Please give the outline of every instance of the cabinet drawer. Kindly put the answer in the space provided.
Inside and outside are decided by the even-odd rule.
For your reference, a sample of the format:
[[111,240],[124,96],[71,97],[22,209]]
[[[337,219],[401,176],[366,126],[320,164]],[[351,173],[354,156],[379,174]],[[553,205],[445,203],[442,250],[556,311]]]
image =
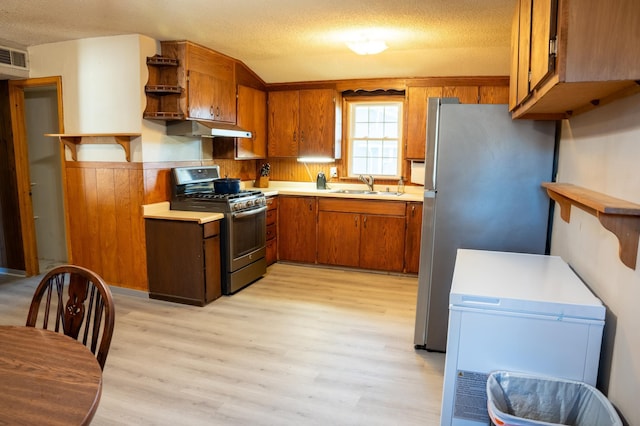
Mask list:
[[277,209],[278,205],[278,199],[275,197],[267,197],[266,199],[266,203],[268,210],[272,210]]
[[269,225],[275,224],[277,219],[277,210],[267,210],[266,215],[266,224]]
[[271,224],[266,226],[266,240],[268,241],[275,238],[277,233],[277,231],[276,224]]
[[405,216],[406,203],[397,201],[360,200],[337,198],[323,197],[318,200],[320,211],[329,211],[355,213],[384,215],[401,216]]
[[219,234],[220,232],[220,221],[212,221],[214,222],[209,222],[204,224],[203,227],[203,236],[204,238],[208,238]]

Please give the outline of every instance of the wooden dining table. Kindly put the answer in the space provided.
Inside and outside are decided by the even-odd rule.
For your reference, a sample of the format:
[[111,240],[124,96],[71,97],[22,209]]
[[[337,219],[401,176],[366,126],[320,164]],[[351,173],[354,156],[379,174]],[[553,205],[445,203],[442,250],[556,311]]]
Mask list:
[[65,335],[47,330],[22,326],[0,326],[0,424],[77,425],[89,424],[95,413],[100,400],[102,385],[102,371],[95,357],[88,348],[79,342]]

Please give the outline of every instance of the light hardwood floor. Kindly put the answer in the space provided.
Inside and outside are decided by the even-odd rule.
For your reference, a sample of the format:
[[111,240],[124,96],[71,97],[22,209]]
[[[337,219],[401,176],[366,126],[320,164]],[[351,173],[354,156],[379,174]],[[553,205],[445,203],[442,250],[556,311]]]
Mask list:
[[[145,293],[113,287],[116,306],[116,323],[113,341],[105,367],[102,397],[93,425],[437,425],[439,420],[444,363],[444,354],[415,351],[412,344],[417,278],[282,264],[275,264],[264,278],[231,297],[223,297],[203,308],[150,300]],[[0,324],[24,324],[29,303],[38,280],[31,278],[0,284]]]

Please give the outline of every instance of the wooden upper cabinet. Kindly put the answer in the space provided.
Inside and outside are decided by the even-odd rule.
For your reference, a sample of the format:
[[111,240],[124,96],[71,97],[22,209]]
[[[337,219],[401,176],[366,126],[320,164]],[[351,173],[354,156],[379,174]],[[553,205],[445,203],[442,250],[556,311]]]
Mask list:
[[406,151],[405,156],[407,159],[420,160],[425,160],[426,135],[427,115],[427,100],[431,97],[442,97],[443,92],[442,87],[408,87],[406,92],[407,104],[407,112],[406,116],[407,120]]
[[506,84],[506,78],[493,81],[481,81],[478,85],[434,87],[407,87],[406,92],[406,99],[407,109],[406,116],[406,134],[405,159],[422,161],[425,159],[426,131],[428,116],[427,102],[428,98],[451,97],[458,98],[461,103],[470,104],[508,104],[509,88]]
[[262,158],[266,158],[267,154],[267,137],[266,114],[266,92],[245,86],[238,85],[237,112],[237,122],[238,126],[252,132],[252,138],[237,138],[236,145],[236,158],[243,159]]
[[479,103],[479,86],[451,86],[449,87],[444,87],[442,96],[446,98],[458,98],[461,104],[475,104]]
[[479,86],[479,104],[509,104],[509,86]]
[[335,158],[336,118],[337,91],[329,89],[314,89],[312,90],[301,90],[299,94],[299,127],[300,133],[299,156],[318,156]]
[[305,90],[279,91],[269,92],[268,113],[268,153],[270,157],[286,157],[319,156],[334,158],[339,158],[339,146],[340,104],[337,91],[330,89],[309,89]]
[[298,91],[277,91],[268,93],[268,155],[271,157],[298,157],[298,142],[299,98]]
[[640,86],[636,83],[640,78],[640,55],[634,54],[640,44],[640,32],[636,31],[640,23],[640,3],[636,0],[621,0],[614,2],[603,2],[599,0],[518,0],[513,21],[510,107],[513,118],[547,119],[561,119],[590,110],[597,106],[627,95],[640,92]]
[[191,118],[232,123],[236,123],[236,94],[235,71],[235,60],[204,47],[187,41],[161,42],[163,56],[178,59],[178,85],[185,88],[180,99],[182,111],[186,111],[187,118]]

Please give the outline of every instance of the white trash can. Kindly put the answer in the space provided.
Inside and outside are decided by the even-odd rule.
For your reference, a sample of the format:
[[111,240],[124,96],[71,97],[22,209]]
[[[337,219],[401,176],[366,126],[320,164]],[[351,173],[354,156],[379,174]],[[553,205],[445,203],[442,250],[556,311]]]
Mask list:
[[623,426],[616,411],[606,397],[594,387],[582,382],[503,371],[494,371],[489,376],[487,382],[487,403],[489,415],[494,425],[501,426],[567,425],[578,426]]

